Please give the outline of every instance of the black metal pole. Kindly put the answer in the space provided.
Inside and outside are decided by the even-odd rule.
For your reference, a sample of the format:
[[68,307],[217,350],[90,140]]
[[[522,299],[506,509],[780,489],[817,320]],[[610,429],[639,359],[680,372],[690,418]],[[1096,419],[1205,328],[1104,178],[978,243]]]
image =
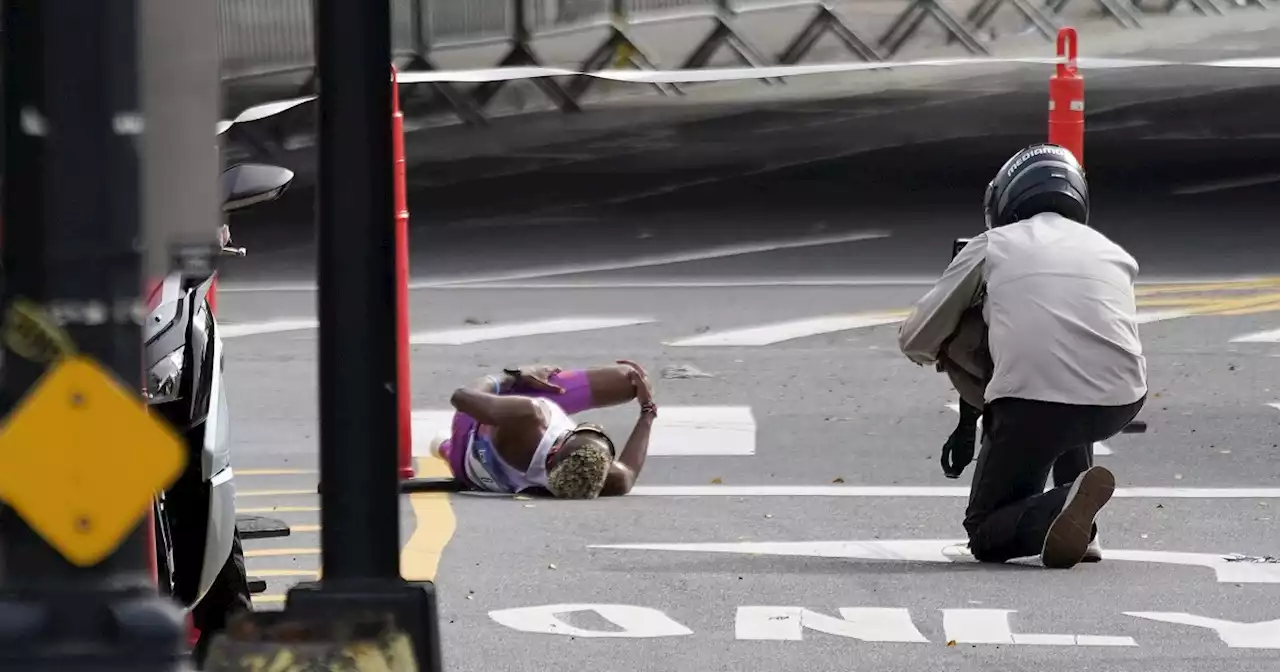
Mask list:
[[[3,225],[4,307],[18,297],[33,302],[62,325],[79,352],[97,360],[128,385],[141,391],[141,239],[138,139],[143,127],[139,112],[135,0],[4,2],[4,186]],[[145,517],[106,559],[91,567],[76,566],[53,549],[12,510],[0,511],[0,670],[185,670],[181,610],[157,595],[148,560],[156,553],[148,535],[149,519]],[[5,345],[0,409],[6,416],[45,370],[46,363],[30,361]],[[103,437],[102,452],[129,450],[123,437]]]
[[322,578],[319,583],[301,584],[289,592],[285,617],[314,622],[318,618],[344,619],[373,614],[390,615],[412,637],[419,669],[432,672],[441,668],[434,587],[429,583],[406,583],[400,576],[399,487],[396,370],[395,256],[391,109],[391,3],[362,0],[316,0],[314,14],[319,88],[318,244],[319,392]]
[[361,0],[317,0],[316,9],[317,62],[322,91],[319,101],[318,231],[319,405],[323,583],[339,584],[355,579],[399,579],[399,552],[395,334],[394,219],[390,75],[390,3]]

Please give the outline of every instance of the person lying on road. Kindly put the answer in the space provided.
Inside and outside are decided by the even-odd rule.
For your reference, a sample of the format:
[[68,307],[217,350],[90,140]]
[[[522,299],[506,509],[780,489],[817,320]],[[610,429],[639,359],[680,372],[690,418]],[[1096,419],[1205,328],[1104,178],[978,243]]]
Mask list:
[[[588,499],[629,493],[646,460],[651,425],[657,414],[648,377],[641,366],[623,359],[618,365],[565,372],[559,367],[540,365],[504,370],[500,376],[488,375],[452,393],[451,404],[456,409],[450,434],[433,452],[447,461],[455,478],[469,489],[494,492],[542,494],[565,499]],[[575,422],[569,414],[626,403],[633,399],[639,403],[640,415],[620,455],[610,437],[596,424]]]

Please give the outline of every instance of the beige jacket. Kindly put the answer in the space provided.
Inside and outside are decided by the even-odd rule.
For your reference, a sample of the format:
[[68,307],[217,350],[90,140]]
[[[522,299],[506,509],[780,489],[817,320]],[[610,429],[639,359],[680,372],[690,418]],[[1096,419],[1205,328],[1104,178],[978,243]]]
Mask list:
[[[974,238],[955,258],[937,283],[916,305],[901,327],[898,342],[903,353],[916,364],[938,364],[945,358],[975,381],[986,380],[984,401],[1009,397],[1078,405],[1122,406],[1135,402],[1147,392],[1146,364],[1139,338],[1134,284],[1139,266],[1126,251],[1094,229],[1055,214],[1049,213],[987,231]],[[980,333],[985,333],[990,357],[983,359]],[[972,393],[961,390],[967,402]]]

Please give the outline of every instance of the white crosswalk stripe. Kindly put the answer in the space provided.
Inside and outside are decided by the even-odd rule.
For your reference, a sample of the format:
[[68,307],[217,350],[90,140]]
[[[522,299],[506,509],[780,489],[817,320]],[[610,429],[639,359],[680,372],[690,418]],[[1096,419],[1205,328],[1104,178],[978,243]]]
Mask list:
[[217,332],[225,339],[259,335],[301,331],[309,331],[317,328],[319,322],[312,318],[302,318],[298,319],[286,319],[257,322],[235,323],[219,323]]
[[[750,406],[663,406],[651,430],[648,456],[754,456],[756,449],[756,422]],[[432,444],[448,437],[454,413],[451,409],[425,409],[412,412],[413,451],[420,456],[430,455],[433,450]]]
[[1280,329],[1263,331],[1246,334],[1232,338],[1231,343],[1280,343]]
[[[895,324],[905,319],[908,311],[886,311],[888,312],[839,315],[828,315],[707,333],[667,342],[666,345],[676,347],[724,347],[765,346],[808,337]],[[1138,322],[1143,324],[1187,317],[1191,313],[1175,310],[1138,311]]]
[[640,325],[655,322],[653,318],[635,317],[601,318],[579,317],[566,317],[535,321],[511,323],[496,325],[480,325],[455,329],[417,332],[410,337],[410,342],[415,345],[461,345],[487,341],[519,337],[584,331]]
[[[669,347],[765,347],[792,343],[802,339],[846,332],[852,332],[899,324],[909,313],[904,310],[884,310],[858,313],[816,315],[787,320],[744,325],[671,338],[674,327],[665,325],[666,336],[654,335],[655,340]],[[534,320],[472,325],[443,329],[420,329],[411,334],[410,343],[416,345],[461,346],[558,334],[608,330],[618,332],[629,341],[634,339],[628,328],[663,325],[663,318],[655,316],[600,316],[560,315]],[[232,338],[313,331],[318,325],[313,317],[246,322],[230,322],[219,325],[224,338]],[[1140,325],[1196,316],[1192,312],[1177,310],[1142,310],[1137,315]],[[1231,339],[1233,343],[1280,343],[1280,329],[1242,335]],[[887,339],[892,340],[897,334],[892,330],[883,330]]]
[[831,315],[709,333],[668,342],[667,345],[676,347],[739,346],[755,346],[770,345],[800,338],[898,323],[905,317],[905,313],[884,313],[880,314],[844,315]]
[[[651,432],[649,455],[671,457],[710,457],[755,456],[757,442],[757,422],[751,406],[664,406]],[[449,438],[454,413],[453,409],[420,409],[412,412],[413,452],[418,456],[432,455],[439,443]],[[1095,456],[1114,455],[1114,450],[1100,441],[1094,445]],[[958,403],[948,403],[947,408],[958,413]],[[1265,404],[1280,411],[1280,402],[1270,402]]]

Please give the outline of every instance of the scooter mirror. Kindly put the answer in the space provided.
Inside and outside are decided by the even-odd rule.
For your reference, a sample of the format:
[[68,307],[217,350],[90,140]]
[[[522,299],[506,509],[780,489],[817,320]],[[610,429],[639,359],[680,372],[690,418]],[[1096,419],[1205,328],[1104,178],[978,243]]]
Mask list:
[[220,177],[220,191],[222,196],[224,213],[277,199],[288,188],[294,176],[293,172],[282,167],[270,165],[246,163],[233,166],[225,170]]

